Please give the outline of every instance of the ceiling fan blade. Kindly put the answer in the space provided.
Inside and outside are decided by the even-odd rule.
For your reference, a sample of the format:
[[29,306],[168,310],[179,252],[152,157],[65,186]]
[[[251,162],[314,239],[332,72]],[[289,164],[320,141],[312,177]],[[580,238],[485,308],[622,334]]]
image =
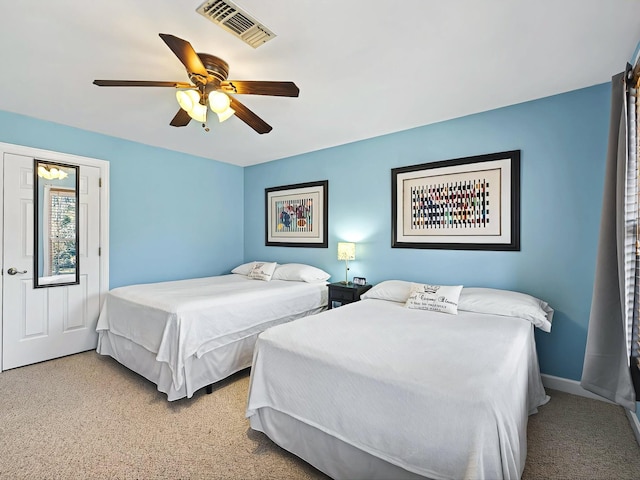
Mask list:
[[219,89],[229,93],[242,94],[266,95],[273,96],[299,97],[299,89],[294,82],[276,81],[250,81],[229,80],[221,82]]
[[141,81],[119,80],[94,80],[93,83],[98,86],[115,87],[163,87],[186,88],[193,88],[194,86],[187,82],[158,81]]
[[178,127],[182,127],[188,125],[191,119],[189,115],[185,110],[181,108],[176,114],[170,123],[171,126]]
[[269,133],[273,128],[265,122],[259,117],[236,99],[230,96],[231,100],[230,106],[235,112],[235,116],[236,116],[260,134]]
[[159,33],[159,35],[167,45],[184,65],[188,72],[198,74],[206,77],[208,74],[202,62],[189,42],[172,35]]

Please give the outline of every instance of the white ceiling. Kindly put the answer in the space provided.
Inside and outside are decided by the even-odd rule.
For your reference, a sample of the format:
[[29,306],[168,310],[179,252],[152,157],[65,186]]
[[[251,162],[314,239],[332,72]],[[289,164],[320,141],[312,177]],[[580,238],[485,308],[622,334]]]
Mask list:
[[[204,0],[110,0],[98,3],[84,0],[2,1],[0,5],[0,109],[130,140],[242,166],[246,166],[360,140],[610,81],[631,57],[640,38],[640,1],[630,0],[270,0],[241,0],[235,1],[278,36],[255,50],[194,11]],[[274,128],[269,134],[259,135],[235,116],[221,125],[212,120],[208,134],[195,120],[182,129],[168,126],[178,108],[172,88],[103,88],[92,85],[93,79],[188,81],[184,67],[157,34],[169,33],[189,41],[196,51],[216,55],[230,63],[230,80],[293,80],[301,90],[298,98],[241,95],[237,98]]]

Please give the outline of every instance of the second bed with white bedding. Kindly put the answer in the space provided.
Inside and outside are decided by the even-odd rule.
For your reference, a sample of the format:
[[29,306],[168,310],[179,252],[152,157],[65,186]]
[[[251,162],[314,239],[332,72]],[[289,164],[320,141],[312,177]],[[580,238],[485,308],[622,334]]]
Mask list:
[[512,479],[520,478],[526,458],[526,430],[528,414],[548,400],[541,382],[532,323],[520,318],[460,311],[455,315],[408,309],[401,303],[376,299],[365,300],[271,329],[260,335],[254,355],[247,412],[252,428],[265,432],[275,441],[335,478],[402,478],[406,477]]
[[[169,400],[192,396],[194,391],[249,366],[256,336],[265,328],[318,312],[326,309],[327,295],[325,282],[312,283],[280,280],[262,281],[235,274],[151,284],[135,285],[113,289],[106,298],[97,326],[99,334],[98,353],[110,355],[126,366],[156,383],[159,390],[167,393]],[[219,369],[214,365],[202,366],[217,355],[226,365]]]

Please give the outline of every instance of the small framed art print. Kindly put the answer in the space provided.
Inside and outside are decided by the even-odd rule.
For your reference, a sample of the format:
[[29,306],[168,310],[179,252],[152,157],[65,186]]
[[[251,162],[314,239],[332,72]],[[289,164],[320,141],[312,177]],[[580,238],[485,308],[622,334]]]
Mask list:
[[328,248],[328,179],[323,181],[295,184],[265,189],[265,245],[270,246],[306,247]]

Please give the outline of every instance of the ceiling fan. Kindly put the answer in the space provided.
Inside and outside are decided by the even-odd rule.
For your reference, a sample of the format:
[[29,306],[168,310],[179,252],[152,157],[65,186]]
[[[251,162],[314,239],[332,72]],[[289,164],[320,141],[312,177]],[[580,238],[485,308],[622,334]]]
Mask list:
[[270,132],[273,128],[230,94],[248,94],[274,96],[297,97],[300,92],[295,83],[283,81],[253,81],[227,80],[230,66],[223,60],[210,54],[196,53],[189,42],[172,35],[158,34],[186,68],[188,77],[192,83],[175,81],[102,80],[94,80],[93,84],[98,86],[117,87],[171,87],[179,89],[176,94],[180,109],[170,123],[171,126],[180,127],[186,126],[192,118],[201,122],[207,131],[206,125],[207,101],[211,110],[217,114],[221,122],[234,115],[261,134]]

